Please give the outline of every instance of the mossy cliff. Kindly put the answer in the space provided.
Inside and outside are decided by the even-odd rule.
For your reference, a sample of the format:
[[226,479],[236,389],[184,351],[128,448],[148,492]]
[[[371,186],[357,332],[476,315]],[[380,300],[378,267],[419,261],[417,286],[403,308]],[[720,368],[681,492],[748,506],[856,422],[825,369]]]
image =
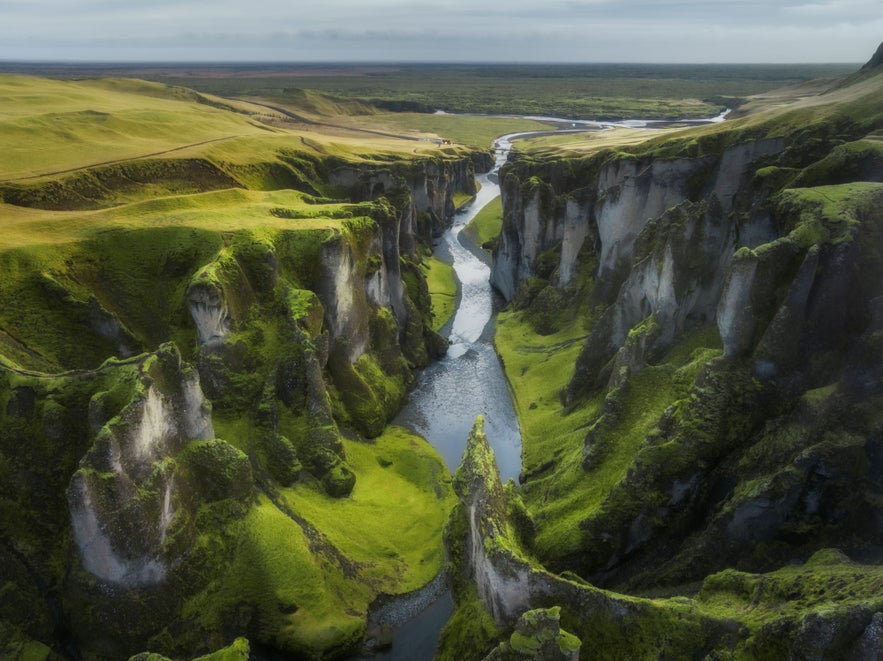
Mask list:
[[707,577],[694,597],[644,598],[607,591],[591,585],[571,571],[556,575],[544,569],[534,554],[534,525],[513,483],[501,485],[492,451],[478,420],[453,483],[459,499],[446,532],[457,609],[442,635],[439,658],[506,659],[741,658],[782,658],[790,653],[797,657],[875,659],[883,650],[880,634],[883,568],[855,563],[835,549],[820,550],[807,560],[766,574],[750,574],[729,569]]
[[[433,330],[429,295],[420,265],[432,223],[441,224],[456,192],[472,192],[472,156],[376,162],[355,158],[303,156],[284,150],[244,165],[213,159],[224,175],[201,180],[186,162],[166,173],[185,180],[178,191],[128,176],[123,197],[111,195],[115,180],[109,174],[87,204],[72,204],[68,179],[30,186],[59,193],[47,207],[21,185],[7,185],[5,206],[51,232],[74,230],[55,243],[29,235],[0,251],[0,362],[0,656],[47,658],[70,655],[91,659],[121,659],[149,649],[155,657],[189,658],[231,645],[237,636],[301,658],[330,658],[358,651],[365,634],[368,608],[378,595],[411,592],[432,580],[441,568],[440,537],[451,503],[450,479],[440,458],[423,440],[387,425],[400,406],[416,371],[447,347]],[[328,179],[344,167],[390,182],[389,188],[369,191]],[[209,658],[245,658],[249,645],[237,643]],[[290,186],[295,170],[311,186]]]
[[[498,323],[497,344],[514,390],[524,438],[524,468],[520,493],[536,527],[534,552],[539,563],[556,572],[571,571],[599,586],[640,594],[695,594],[695,586],[722,571],[772,572],[789,563],[804,563],[818,550],[836,546],[852,558],[881,559],[880,462],[883,338],[883,175],[876,147],[883,122],[883,73],[877,68],[862,72],[818,99],[630,147],[583,157],[519,157],[503,171],[504,222],[491,281],[511,304]],[[863,602],[861,622],[841,638],[813,642],[834,655],[844,652],[870,624],[877,602]],[[769,637],[763,650],[804,649],[796,626],[782,629],[778,649]],[[838,614],[826,626],[850,628]],[[874,575],[876,569],[856,566],[857,575]]]

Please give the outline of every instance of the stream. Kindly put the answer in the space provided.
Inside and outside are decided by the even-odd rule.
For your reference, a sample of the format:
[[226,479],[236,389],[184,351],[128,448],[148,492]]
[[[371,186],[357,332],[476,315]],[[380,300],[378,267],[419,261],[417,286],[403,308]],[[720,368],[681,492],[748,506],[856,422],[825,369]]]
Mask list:
[[511,143],[506,135],[495,142],[496,161],[493,170],[476,178],[481,187],[473,202],[454,216],[453,223],[436,246],[436,256],[453,264],[460,286],[460,296],[449,334],[450,347],[446,356],[432,364],[419,376],[416,388],[411,392],[408,402],[392,423],[412,430],[426,439],[439,451],[452,473],[456,470],[466,446],[468,435],[478,414],[484,415],[486,433],[495,453],[502,480],[517,479],[521,469],[521,442],[517,419],[505,374],[493,346],[493,313],[494,295],[489,282],[490,272],[489,259],[460,242],[460,232],[485,206],[500,194],[497,176],[500,167],[507,159]]

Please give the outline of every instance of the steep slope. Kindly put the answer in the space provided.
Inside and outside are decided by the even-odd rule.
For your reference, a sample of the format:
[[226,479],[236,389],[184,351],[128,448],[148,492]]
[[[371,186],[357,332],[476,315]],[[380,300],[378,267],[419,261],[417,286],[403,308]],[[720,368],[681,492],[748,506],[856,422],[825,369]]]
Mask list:
[[[457,150],[416,155],[411,143],[380,152],[363,142],[278,132],[195,147],[187,154],[100,165],[84,162],[76,172],[2,184],[5,232],[0,244],[0,501],[0,592],[0,656],[23,648],[117,660],[147,649],[186,658],[230,644],[237,637],[310,659],[352,653],[363,643],[369,606],[379,594],[409,592],[430,582],[442,568],[441,531],[451,504],[450,479],[439,456],[422,440],[388,425],[418,370],[447,346],[433,330],[429,297],[420,263],[430,239],[452,213],[454,194],[474,194],[474,168],[488,157]],[[130,82],[66,84],[65,91],[91,104],[97,88],[103,103],[150,107],[157,97],[202,131],[191,97],[175,101],[175,90]],[[101,118],[89,116],[79,138],[102,134]],[[226,123],[247,121],[225,108],[210,108]],[[66,102],[45,82],[47,106]]]
[[[883,298],[883,179],[877,135],[883,124],[883,72],[873,66],[814,97],[794,100],[786,107],[766,108],[735,121],[653,139],[642,144],[583,155],[522,156],[504,170],[504,222],[491,281],[511,304],[498,325],[497,343],[517,400],[525,444],[522,496],[536,526],[535,555],[549,570],[575,572],[596,584],[633,592],[693,594],[698,581],[727,568],[768,572],[834,545],[855,558],[881,558],[879,479]],[[754,650],[799,649],[797,624],[780,627],[781,641],[767,640]],[[867,626],[876,605],[861,616]]]

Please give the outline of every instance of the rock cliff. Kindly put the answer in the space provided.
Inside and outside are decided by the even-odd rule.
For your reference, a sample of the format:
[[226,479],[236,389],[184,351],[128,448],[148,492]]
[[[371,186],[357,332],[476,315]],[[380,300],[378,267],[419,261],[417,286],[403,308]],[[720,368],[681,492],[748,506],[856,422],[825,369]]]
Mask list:
[[[571,572],[559,576],[544,569],[531,553],[533,524],[513,484],[502,485],[480,418],[472,431],[454,483],[459,500],[445,536],[453,567],[452,578],[458,608],[442,636],[439,658],[532,659],[578,659],[581,647],[596,659],[645,658],[689,658],[699,651],[706,656],[780,656],[789,652],[797,657],[875,659],[880,649],[879,628],[881,600],[874,592],[882,577],[879,567],[857,565],[835,550],[818,551],[806,564],[765,575],[752,575],[729,570],[707,577],[695,597],[645,599],[598,589]],[[845,574],[862,575],[869,582],[846,595],[835,587]],[[783,607],[782,595],[787,593],[796,604]]]
[[[632,590],[684,584],[732,566],[765,572],[834,544],[861,556],[880,553],[876,478],[880,422],[881,333],[883,172],[874,156],[883,115],[870,99],[880,88],[879,74],[815,102],[816,114],[810,117],[799,107],[649,142],[642,147],[571,157],[520,156],[503,171],[504,226],[494,257],[492,283],[515,310],[507,323],[522,324],[567,352],[577,336],[582,346],[559,392],[544,392],[525,367],[508,375],[531,399],[518,402],[530,436],[532,416],[548,415],[536,404],[560,397],[563,407],[544,424],[555,431],[526,438],[524,501],[537,515],[537,556],[555,571],[574,571],[598,584]],[[580,527],[563,541],[552,534],[561,515]],[[501,351],[508,367],[523,349],[506,345]],[[547,456],[530,455],[531,444],[547,449]],[[578,462],[572,439],[583,438]]]
[[[416,371],[446,349],[446,341],[431,330],[431,311],[419,262],[429,239],[448,219],[454,193],[474,193],[474,160],[468,157],[349,167],[334,161],[334,185],[352,199],[322,228],[263,228],[209,231],[184,228],[105,233],[48,258],[23,251],[0,254],[13,291],[25,316],[3,336],[3,365],[0,369],[0,473],[2,593],[19,595],[0,606],[0,655],[22,640],[44,641],[98,658],[125,658],[150,646],[172,656],[188,656],[227,645],[237,634],[296,655],[316,656],[357,650],[365,629],[367,606],[379,590],[395,593],[404,572],[426,572],[392,550],[396,570],[389,575],[358,547],[354,560],[313,523],[331,503],[351,495],[365,469],[365,450],[357,449],[358,469],[344,449],[354,438],[385,457],[369,461],[370,476],[385,470],[398,492],[435,504],[439,512],[422,509],[416,530],[442,518],[449,487],[434,460],[408,440],[376,440],[400,406]],[[310,592],[306,586],[325,579],[359,586],[339,592]],[[391,442],[409,446],[407,462],[401,462]],[[303,501],[327,499],[302,512]]]

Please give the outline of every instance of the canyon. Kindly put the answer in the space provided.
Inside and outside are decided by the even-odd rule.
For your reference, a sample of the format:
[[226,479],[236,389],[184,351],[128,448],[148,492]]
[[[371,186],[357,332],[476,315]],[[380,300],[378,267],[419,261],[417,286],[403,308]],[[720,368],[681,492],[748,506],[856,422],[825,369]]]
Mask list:
[[[425,266],[463,201],[493,192],[491,152],[474,148],[401,145],[387,151],[359,139],[299,134],[199,101],[150,83],[149,93],[179,112],[214,113],[244,134],[181,155],[92,165],[46,177],[0,181],[7,235],[0,251],[0,568],[0,651],[14,658],[304,658],[343,658],[388,644],[391,633],[378,615],[450,584],[455,608],[439,639],[437,658],[878,658],[883,650],[880,554],[883,381],[883,109],[878,101],[883,73],[872,60],[866,68],[784,107],[747,107],[720,124],[679,129],[614,147],[537,152],[518,144],[499,173],[503,228],[481,273],[501,297],[490,327],[491,294],[468,295],[448,338],[435,331]],[[502,409],[454,416],[433,409],[433,379],[455,361],[467,372],[494,356],[491,334],[515,407],[494,387]],[[467,378],[455,370],[442,407],[467,409]],[[30,86],[87,94],[91,84],[12,79],[9,90]],[[429,447],[436,428],[455,437],[453,450]],[[501,449],[522,455],[496,462]]]

